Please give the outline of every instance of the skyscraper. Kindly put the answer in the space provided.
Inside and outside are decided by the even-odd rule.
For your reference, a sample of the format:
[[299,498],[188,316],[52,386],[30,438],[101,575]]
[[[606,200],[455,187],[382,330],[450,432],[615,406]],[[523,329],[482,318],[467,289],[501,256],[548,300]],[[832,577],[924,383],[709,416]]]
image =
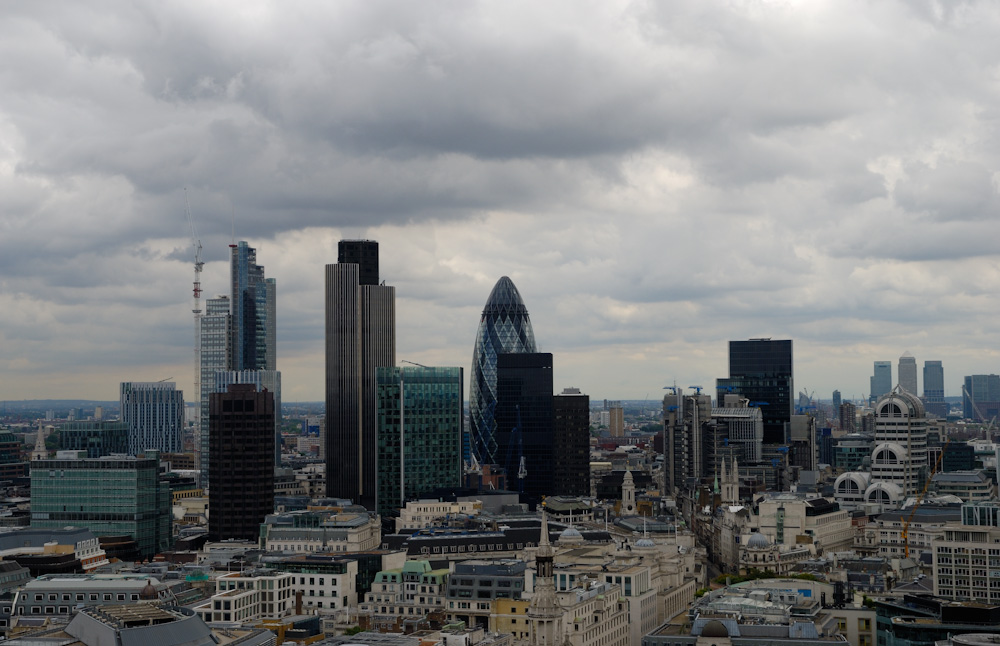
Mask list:
[[209,434],[213,453],[210,463],[210,479],[213,483],[209,493],[209,535],[214,540],[235,538],[253,540],[259,536],[260,525],[266,516],[274,511],[274,395],[267,390],[259,391],[254,384],[233,384],[223,393],[211,393],[210,398]]
[[439,488],[456,488],[462,486],[462,434],[464,410],[463,369],[456,367],[385,367],[377,369],[378,415],[378,500],[376,511],[383,516],[396,515],[406,501],[417,499]]
[[567,388],[553,398],[554,423],[553,428],[553,450],[558,459],[553,463],[554,479],[552,495],[575,496],[590,496],[590,469],[589,396],[580,392],[578,388]]
[[373,511],[377,503],[377,389],[376,380],[378,368],[395,366],[395,288],[378,284],[378,243],[374,241],[344,240],[338,243],[338,263],[325,266],[326,344],[326,443],[327,495],[347,498]]
[[842,396],[840,390],[834,390],[832,397],[832,407],[834,411],[838,411],[842,403]]
[[942,361],[937,360],[935,361],[925,361],[923,370],[924,390],[924,398],[925,402],[930,403],[944,402],[944,374]]
[[870,389],[869,402],[874,403],[882,396],[890,392],[893,388],[892,371],[892,366],[891,361],[874,361],[874,374],[870,379]]
[[121,420],[128,426],[128,453],[135,455],[150,450],[168,453],[177,453],[182,451],[182,432],[184,421],[184,408],[183,393],[177,390],[174,382],[125,382],[120,384],[120,394]]
[[537,351],[534,335],[528,313],[520,294],[510,278],[503,276],[497,282],[490,294],[482,314],[474,349],[472,371],[470,381],[470,430],[471,452],[481,464],[497,464],[505,457],[498,452],[496,412],[497,398],[497,357],[502,354],[523,353],[533,353]]
[[964,380],[963,403],[963,416],[968,419],[985,422],[1000,414],[1000,375],[992,374],[986,374],[966,376]]
[[496,356],[497,373],[495,419],[498,463],[505,468],[510,488],[520,491],[528,503],[536,503],[554,492],[554,465],[556,458],[553,447],[554,434],[552,353],[513,353]]
[[198,463],[202,486],[207,488],[209,476],[209,395],[216,391],[214,386],[215,374],[219,371],[228,370],[231,364],[229,339],[230,323],[230,303],[228,295],[220,296],[206,300],[205,312],[200,319],[201,350],[200,357],[201,364],[200,393],[200,437],[196,439],[197,443]]
[[[276,280],[265,276],[264,266],[257,264],[256,250],[245,241],[230,245],[230,295],[207,300],[205,313],[201,320],[201,408],[200,469],[202,476],[202,486],[209,486],[211,450],[208,440],[208,418],[209,398],[212,393],[225,392],[226,380],[219,387],[216,372],[276,371]],[[280,372],[260,379],[244,378],[243,383],[266,383],[277,387],[272,391],[275,401],[275,442],[279,443],[281,413]],[[274,465],[280,464],[280,451],[275,451]]]
[[916,359],[908,352],[906,352],[899,358],[898,367],[899,385],[907,392],[916,395],[918,394],[917,365]]
[[231,247],[230,267],[231,273],[231,370],[276,370],[276,281],[264,277],[264,266],[256,264],[256,250],[248,246],[247,242],[241,241]]
[[737,393],[750,400],[750,407],[760,407],[763,417],[763,444],[781,444],[787,441],[787,428],[793,412],[793,357],[791,340],[773,340],[769,338],[757,338],[744,341],[729,341],[729,379],[717,379],[717,400],[721,402],[727,392]]

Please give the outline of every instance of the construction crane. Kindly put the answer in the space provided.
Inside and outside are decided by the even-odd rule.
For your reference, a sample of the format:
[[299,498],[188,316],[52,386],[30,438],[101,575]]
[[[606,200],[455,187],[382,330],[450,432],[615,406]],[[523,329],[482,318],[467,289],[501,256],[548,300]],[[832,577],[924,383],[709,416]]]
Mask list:
[[944,455],[950,442],[951,437],[948,437],[940,452],[930,473],[926,479],[923,488],[903,525],[901,536],[904,546],[904,558],[909,558],[909,545],[908,541],[909,533],[909,527],[928,490],[930,484],[934,475],[940,466]]
[[[190,229],[192,245],[195,251],[194,258],[193,303],[192,311],[194,318],[194,395],[201,403],[201,346],[200,321],[202,313],[201,302],[201,275],[204,263],[201,258],[202,246],[196,232],[186,187],[184,191],[186,215]],[[195,454],[198,458],[197,468],[201,470],[201,412],[199,403],[198,413],[195,417],[194,432],[196,449]]]
[[703,387],[702,386],[698,386],[694,385],[696,386],[689,386],[689,388],[696,391],[696,395],[700,396],[703,389]]

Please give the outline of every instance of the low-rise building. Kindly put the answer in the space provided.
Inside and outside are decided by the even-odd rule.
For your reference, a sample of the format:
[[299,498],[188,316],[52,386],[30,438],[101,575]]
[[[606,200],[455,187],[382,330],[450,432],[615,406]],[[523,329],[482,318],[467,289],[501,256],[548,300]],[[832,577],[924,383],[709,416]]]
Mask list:
[[996,498],[996,488],[992,480],[981,470],[967,470],[963,471],[943,472],[937,473],[932,477],[931,487],[940,495],[953,495],[959,498],[964,502],[977,502],[990,500]]
[[441,520],[462,516],[477,516],[482,509],[482,502],[477,500],[473,501],[459,501],[418,500],[407,502],[404,508],[400,509],[400,514],[396,521],[396,532],[432,527],[441,524]]
[[134,603],[140,600],[153,600],[170,601],[173,597],[171,590],[156,578],[146,574],[59,574],[41,576],[29,582],[15,594],[11,613],[14,617],[49,616],[68,616],[78,605],[113,605]]
[[278,619],[290,613],[295,603],[293,586],[295,578],[292,574],[264,569],[257,569],[243,572],[231,572],[218,577],[215,581],[216,591],[214,595],[192,607],[206,623],[219,622],[227,622],[248,623],[266,619]]
[[449,573],[447,569],[434,570],[427,560],[406,561],[402,568],[378,572],[371,588],[359,610],[363,627],[384,630],[398,630],[406,621],[424,619],[433,624],[443,624]]
[[381,543],[381,522],[379,517],[356,513],[332,513],[310,510],[268,515],[261,526],[260,537],[261,548],[268,550],[300,553],[353,552],[376,549]]

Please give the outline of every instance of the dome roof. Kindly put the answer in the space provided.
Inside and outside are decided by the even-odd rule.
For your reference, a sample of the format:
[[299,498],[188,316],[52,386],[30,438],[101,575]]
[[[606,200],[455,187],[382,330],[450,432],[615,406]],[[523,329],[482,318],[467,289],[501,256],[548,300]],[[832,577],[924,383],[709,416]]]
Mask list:
[[562,531],[557,541],[560,543],[574,541],[574,542],[583,541],[583,536],[578,530],[571,526]]
[[893,391],[882,396],[878,401],[875,408],[875,418],[907,417],[912,418],[922,418],[926,416],[925,407],[919,398],[897,386]]
[[147,582],[146,586],[142,588],[139,594],[139,600],[154,601],[158,599],[158,593],[155,587],[151,582]]
[[766,536],[758,532],[753,532],[747,542],[747,548],[769,548],[770,542]]
[[526,307],[517,288],[509,277],[503,276],[496,283],[489,296],[486,305],[486,310],[498,310],[508,308],[513,308],[522,310]]
[[729,637],[728,629],[726,627],[722,622],[713,619],[707,622],[703,627],[700,636],[704,637],[725,638]]

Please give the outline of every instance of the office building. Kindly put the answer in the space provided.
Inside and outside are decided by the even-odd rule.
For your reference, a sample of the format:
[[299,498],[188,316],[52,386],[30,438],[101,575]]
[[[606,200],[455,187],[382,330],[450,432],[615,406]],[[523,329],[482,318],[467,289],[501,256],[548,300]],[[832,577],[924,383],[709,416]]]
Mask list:
[[784,444],[787,440],[788,425],[793,411],[793,356],[791,340],[773,340],[769,338],[758,338],[745,341],[729,341],[729,378],[717,380],[717,401],[723,401],[727,393],[738,394],[749,400],[749,407],[760,407],[763,418],[763,444]]
[[496,284],[490,294],[482,314],[474,348],[472,372],[470,376],[470,432],[471,452],[480,464],[499,464],[506,458],[500,452],[497,437],[498,428],[495,412],[497,404],[497,357],[502,354],[525,353],[537,353],[536,343],[528,313],[520,294],[510,278],[503,276]]
[[256,262],[256,250],[243,240],[234,245],[230,245],[230,299],[231,370],[276,370],[276,281],[272,278],[265,278],[264,267]]
[[382,367],[377,370],[378,470],[378,496],[376,510],[381,516],[396,516],[407,501],[416,499],[439,488],[459,488],[462,484],[462,438],[464,401],[463,392],[463,368],[406,366],[402,367]]
[[59,450],[85,451],[88,458],[97,458],[114,454],[124,455],[129,453],[129,426],[123,421],[75,421],[64,424],[59,430]]
[[543,497],[554,493],[554,477],[553,466],[556,460],[553,444],[554,436],[552,353],[499,354],[496,358],[496,394],[497,400],[495,412],[497,451],[499,463],[507,471],[509,486],[523,494],[522,498],[530,503],[540,502]]
[[229,333],[231,325],[230,303],[229,296],[221,295],[206,300],[205,311],[200,320],[201,365],[200,384],[200,416],[196,443],[198,468],[200,472],[202,487],[208,487],[209,453],[209,395],[215,391],[215,376],[217,372],[229,370],[232,364],[229,340]]
[[54,459],[35,460],[31,462],[31,528],[61,529],[68,526],[85,527],[99,537],[129,535],[135,539],[142,558],[150,558],[172,546],[171,526],[172,518],[171,498],[168,485],[159,480],[159,455],[154,451],[138,456],[112,456],[90,459],[81,451],[59,451]]
[[[715,458],[707,448],[715,446],[714,436],[706,436],[707,422],[711,421],[712,413],[711,397],[707,394],[686,395],[677,387],[663,398],[665,480],[667,490],[674,493],[694,489],[701,481],[714,473]],[[761,419],[761,433],[763,433],[763,423]]]
[[375,510],[377,494],[376,458],[377,450],[377,402],[376,381],[378,368],[395,366],[395,288],[378,283],[378,243],[373,241],[343,240],[338,243],[338,262],[325,267],[326,343],[326,439],[325,444],[327,496],[346,498],[371,510]]
[[257,540],[264,517],[274,512],[274,395],[267,390],[259,391],[254,384],[231,384],[225,393],[214,393],[210,395],[209,431],[212,454],[210,465],[210,480],[214,483],[209,492],[209,535],[213,540],[236,539]]
[[963,415],[966,419],[970,419],[981,422],[986,422],[1000,415],[1000,375],[988,374],[966,376],[964,380],[963,401]]
[[[733,456],[744,464],[760,461],[762,457],[763,431],[763,417],[760,409],[755,407],[749,407],[746,399],[738,399],[738,405],[729,405],[712,408],[711,418],[720,431],[717,437],[713,437],[713,452],[719,448],[715,442],[720,442],[729,447],[733,447]],[[711,471],[714,473],[714,466]]]
[[9,481],[27,475],[27,463],[22,456],[22,443],[20,439],[10,431],[0,431],[0,480],[4,480]]
[[927,445],[927,421],[923,404],[916,395],[909,393],[899,387],[880,399],[875,408],[875,446],[872,456],[871,475],[874,488],[865,495],[869,502],[881,505],[898,504],[904,497],[917,494],[921,491],[928,476]]
[[134,455],[151,450],[161,452],[178,453],[183,450],[182,434],[184,425],[184,409],[183,393],[177,390],[174,382],[125,382],[120,385],[121,420],[128,428],[128,453]]
[[898,370],[899,384],[905,391],[915,395],[919,394],[917,376],[917,364],[916,360],[909,352],[905,352],[899,359],[898,364]]
[[944,402],[944,374],[942,361],[935,360],[933,361],[925,361],[923,371],[924,391],[924,399],[926,403]]
[[622,437],[624,434],[624,415],[622,405],[620,401],[611,402],[608,410],[609,414],[609,429],[611,437]]
[[275,466],[280,466],[281,460],[281,449],[280,445],[281,439],[281,371],[269,370],[242,370],[240,371],[217,371],[215,375],[214,392],[219,393],[227,392],[229,386],[233,384],[253,384],[258,391],[266,390],[274,395],[275,421],[274,425],[275,439],[275,451],[274,462]]
[[843,402],[841,392],[838,390],[834,390],[832,396],[832,406],[834,411],[839,411],[840,406]]
[[589,418],[589,396],[580,392],[578,388],[567,388],[553,398],[553,446],[555,455],[559,457],[552,466],[554,473],[553,489],[550,495],[575,496],[588,496],[590,492],[590,471],[589,467],[590,447]]
[[889,361],[874,361],[874,374],[870,379],[870,390],[869,401],[872,403],[876,402],[879,398],[891,391],[893,387],[892,370],[892,363]]
[[[207,439],[208,434],[209,399],[211,394],[225,391],[225,386],[233,380],[224,377],[219,380],[216,375],[219,371],[241,374],[240,383],[267,384],[275,400],[275,443],[280,441],[280,372],[276,372],[276,334],[277,320],[275,279],[265,277],[265,267],[257,263],[256,250],[244,240],[230,245],[230,289],[228,295],[207,300],[205,313],[201,320],[201,408],[199,448],[202,486],[210,488],[210,465],[212,448]],[[259,378],[246,376],[247,371],[266,371]],[[273,459],[275,466],[280,466],[280,450],[276,450]]]

